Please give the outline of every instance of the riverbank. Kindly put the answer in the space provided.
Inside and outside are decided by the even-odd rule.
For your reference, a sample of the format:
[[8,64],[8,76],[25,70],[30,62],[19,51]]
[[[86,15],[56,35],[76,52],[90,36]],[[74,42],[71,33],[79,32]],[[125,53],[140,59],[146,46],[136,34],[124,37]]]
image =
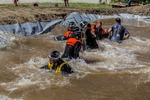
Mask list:
[[134,7],[126,8],[83,8],[77,7],[79,8],[71,7],[67,7],[69,8],[63,7],[51,7],[46,6],[34,7],[30,5],[29,6],[25,5],[24,6],[20,6],[16,7],[12,6],[0,6],[0,23],[1,25],[8,24],[20,23],[27,22],[45,21],[46,21],[58,19],[62,19],[66,16],[72,12],[87,13],[93,14],[106,15],[112,15],[122,13],[127,13],[141,15],[150,16],[150,5],[146,5]]

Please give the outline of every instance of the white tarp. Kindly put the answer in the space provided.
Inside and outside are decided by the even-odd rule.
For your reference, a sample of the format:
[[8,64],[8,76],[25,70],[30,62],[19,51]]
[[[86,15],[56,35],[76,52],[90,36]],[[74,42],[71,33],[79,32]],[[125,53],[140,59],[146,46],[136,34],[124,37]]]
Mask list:
[[0,29],[1,31],[10,32],[14,34],[27,36],[35,34],[41,34],[50,32],[55,26],[56,25],[62,22],[62,20],[53,20],[55,21],[43,22],[33,22],[35,23],[31,22],[23,23],[19,23],[8,25],[0,25]]
[[109,16],[107,15],[102,15],[88,14],[82,13],[84,14],[80,14],[76,12],[74,12],[70,14],[63,20],[61,18],[60,20],[56,20],[45,22],[31,22],[23,23],[19,23],[8,25],[0,25],[0,30],[3,31],[7,32],[7,31],[12,33],[21,35],[28,36],[35,34],[42,34],[50,32],[55,26],[56,25],[61,23],[62,24],[66,26],[68,25],[68,23],[72,21],[78,24],[82,21],[84,20],[90,22],[94,20],[101,19],[105,19],[114,18],[118,17],[128,19],[138,19],[143,20],[147,22],[150,22],[150,16],[142,16],[131,14],[126,14],[112,15],[114,16],[110,15]]

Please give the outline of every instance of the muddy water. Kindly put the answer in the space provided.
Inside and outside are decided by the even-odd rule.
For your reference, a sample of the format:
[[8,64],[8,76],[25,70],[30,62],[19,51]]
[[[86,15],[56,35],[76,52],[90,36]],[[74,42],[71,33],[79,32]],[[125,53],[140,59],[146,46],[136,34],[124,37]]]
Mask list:
[[[0,50],[0,99],[5,100],[11,100],[15,99],[20,100],[79,100],[149,100],[150,96],[150,33],[150,29],[148,24],[134,20],[123,20],[123,23],[128,29],[131,34],[130,38],[121,44],[109,42],[107,39],[99,42],[101,49],[92,51],[80,51],[81,59],[75,60],[68,62],[74,69],[75,73],[69,76],[63,76],[59,74],[50,73],[50,72],[38,69],[42,66],[46,64],[48,60],[47,56],[51,50],[59,50],[62,54],[65,46],[65,42],[57,42],[53,40],[53,37],[59,34],[63,34],[66,30],[63,26],[59,25],[50,33],[42,35],[26,37],[15,36],[15,39],[11,41],[12,43],[6,47]],[[109,28],[113,22],[113,18],[108,20],[104,20],[104,28]]]

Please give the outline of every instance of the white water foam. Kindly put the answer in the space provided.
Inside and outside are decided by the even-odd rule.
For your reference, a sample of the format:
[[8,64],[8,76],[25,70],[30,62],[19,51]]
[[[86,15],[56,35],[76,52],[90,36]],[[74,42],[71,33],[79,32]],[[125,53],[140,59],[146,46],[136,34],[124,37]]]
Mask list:
[[6,47],[7,45],[11,45],[13,40],[15,40],[15,36],[14,36],[10,33],[8,33],[0,31],[0,49]]
[[[87,74],[94,73],[98,73],[105,69],[107,71],[115,72],[116,71],[121,70],[125,70],[130,73],[146,73],[150,72],[144,69],[147,68],[150,63],[144,63],[140,62],[136,59],[136,55],[135,52],[145,52],[149,51],[150,41],[149,39],[142,38],[142,39],[138,37],[131,37],[130,39],[123,42],[122,44],[114,43],[106,41],[100,41],[100,46],[104,48],[104,50],[98,50],[94,52],[90,52],[86,51],[82,52],[81,55],[84,58],[92,60],[96,60],[97,61],[91,63],[87,63],[86,60],[82,59],[72,60],[68,62],[72,67],[75,71],[76,72],[68,77],[62,76],[62,75],[49,72],[50,71],[41,70],[40,67],[46,64],[47,64],[48,59],[39,57],[37,58],[32,58],[27,62],[19,65],[13,66],[15,67],[9,68],[19,77],[15,80],[7,83],[1,83],[0,85],[6,88],[6,90],[13,92],[14,91],[22,87],[35,85],[39,87],[40,89],[44,89],[53,85],[61,87],[62,86],[69,85],[70,83],[70,78],[75,78],[79,79],[80,78],[84,78]],[[141,70],[130,70],[130,68],[145,68]]]
[[45,89],[48,85],[48,87],[52,85],[60,86],[60,87],[70,83],[68,78],[63,76],[59,74],[55,74],[48,71],[47,71],[40,69],[40,67],[46,64],[47,64],[48,59],[40,58],[41,57],[37,58],[33,58],[29,61],[23,64],[17,65],[9,69],[11,70],[19,77],[15,80],[7,83],[1,83],[0,85],[6,88],[6,90],[10,91],[11,92],[12,92],[22,87],[28,86],[35,85],[39,86],[40,89]]
[[13,99],[8,97],[4,95],[0,95],[0,100],[24,100],[22,99]]
[[143,39],[136,37],[131,37],[131,39],[123,42],[126,42],[121,44],[115,43],[114,44],[110,42],[102,41],[101,40],[100,45],[104,46],[105,50],[104,51],[90,52],[85,52],[84,56],[87,58],[91,59],[96,58],[99,60],[103,60],[104,58],[104,61],[100,61],[94,64],[90,67],[93,70],[99,70],[97,69],[102,68],[110,70],[124,69],[129,68],[146,67],[145,63],[141,63],[136,59],[136,55],[135,52],[141,52],[145,53],[149,51],[150,44],[150,40],[148,39],[143,38]]

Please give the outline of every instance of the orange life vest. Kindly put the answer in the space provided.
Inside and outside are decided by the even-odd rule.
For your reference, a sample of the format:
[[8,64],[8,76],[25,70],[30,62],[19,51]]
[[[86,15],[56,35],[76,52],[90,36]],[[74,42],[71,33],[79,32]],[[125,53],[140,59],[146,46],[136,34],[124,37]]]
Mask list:
[[66,43],[68,45],[74,46],[77,42],[80,42],[81,44],[81,41],[76,39],[77,38],[69,38]]
[[70,34],[74,33],[73,32],[68,30],[64,35],[64,36],[68,38]]
[[95,31],[95,26],[93,24],[91,27],[91,31]]
[[[106,31],[103,29],[102,28],[100,32],[102,35],[106,34]],[[92,25],[91,27],[91,31],[95,31],[96,29],[95,25]]]

